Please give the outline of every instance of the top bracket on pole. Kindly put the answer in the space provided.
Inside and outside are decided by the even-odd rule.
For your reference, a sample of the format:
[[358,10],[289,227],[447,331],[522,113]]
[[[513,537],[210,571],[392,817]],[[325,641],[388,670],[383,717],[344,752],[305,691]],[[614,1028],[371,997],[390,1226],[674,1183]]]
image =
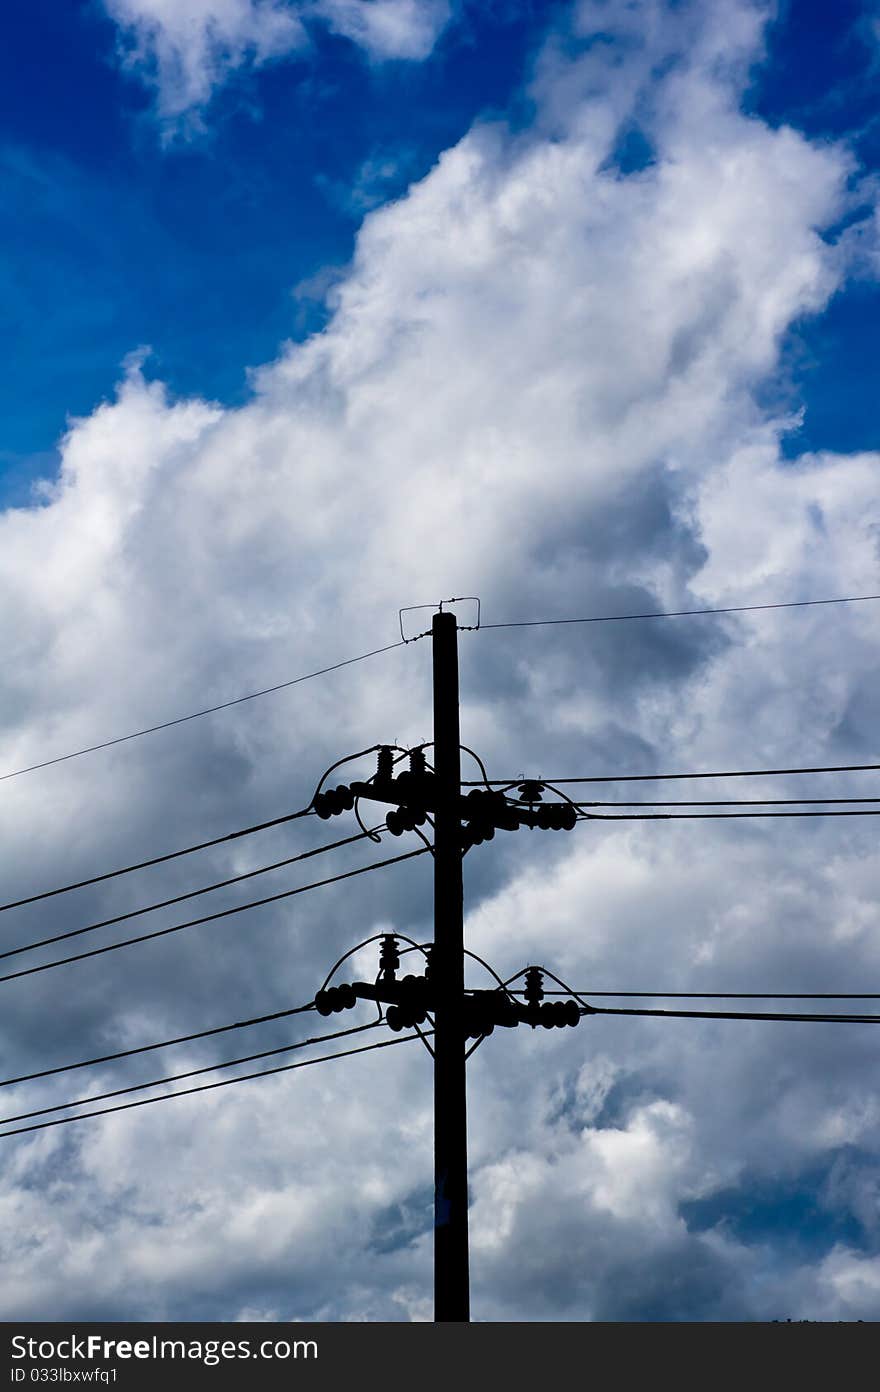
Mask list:
[[464,603],[472,603],[476,605],[475,621],[470,624],[457,623],[458,631],[477,631],[480,626],[480,598],[475,596],[461,596],[443,600],[430,604],[407,606],[398,611],[400,633],[402,641],[406,643],[414,642],[423,637],[430,636],[431,629],[407,637],[404,631],[403,620],[403,614],[420,610],[430,609],[436,612],[449,612],[449,606]]

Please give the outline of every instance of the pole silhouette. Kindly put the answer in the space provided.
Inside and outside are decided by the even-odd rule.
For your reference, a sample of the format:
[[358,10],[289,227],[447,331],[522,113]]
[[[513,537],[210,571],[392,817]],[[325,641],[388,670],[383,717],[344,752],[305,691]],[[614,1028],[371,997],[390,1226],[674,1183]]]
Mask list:
[[434,829],[434,944],[431,959],[431,973],[435,983],[434,1094],[435,1156],[434,1283],[436,1322],[469,1321],[469,1289],[465,1035],[464,1020],[464,970],[461,796],[457,622],[454,613],[440,611],[432,618],[434,730],[434,763],[437,782],[437,800]]

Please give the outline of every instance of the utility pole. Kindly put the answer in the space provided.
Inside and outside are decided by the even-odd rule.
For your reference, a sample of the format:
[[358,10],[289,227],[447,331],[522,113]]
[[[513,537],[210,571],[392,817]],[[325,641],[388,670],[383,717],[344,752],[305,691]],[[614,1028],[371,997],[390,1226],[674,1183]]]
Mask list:
[[434,869],[434,943],[422,947],[427,959],[425,974],[396,977],[400,961],[395,933],[383,935],[378,978],[329,987],[329,977],[314,1000],[322,1017],[351,1008],[364,999],[387,1007],[383,1018],[392,1031],[419,1027],[433,1016],[433,1048],[424,1041],[434,1058],[434,1289],[436,1322],[469,1322],[466,1064],[470,1053],[498,1027],[574,1027],[591,1008],[565,988],[569,1001],[544,1001],[543,968],[524,968],[525,989],[519,993],[496,977],[497,989],[464,991],[463,862],[465,851],[495,837],[496,830],[512,832],[524,827],[571,831],[579,818],[572,801],[543,802],[544,783],[525,779],[515,793],[475,787],[463,798],[461,783],[457,619],[441,607],[432,620],[434,740],[433,770],[427,769],[423,747],[409,750],[410,768],[395,775],[392,746],[377,745],[377,769],[371,779],[315,793],[312,808],[323,820],[354,808],[360,799],[391,805],[384,830],[396,837],[432,821]]
[[434,732],[434,764],[437,783],[437,801],[434,823],[434,904],[435,932],[430,971],[435,983],[434,1040],[435,1208],[434,1237],[435,1321],[469,1321],[469,1293],[465,1031],[464,1026],[464,969],[461,795],[457,621],[454,612],[437,612],[432,619]]

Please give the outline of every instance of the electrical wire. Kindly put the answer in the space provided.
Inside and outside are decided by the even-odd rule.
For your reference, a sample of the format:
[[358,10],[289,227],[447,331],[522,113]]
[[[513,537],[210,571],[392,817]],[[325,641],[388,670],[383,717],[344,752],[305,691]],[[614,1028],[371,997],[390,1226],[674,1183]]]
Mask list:
[[[544,990],[544,996],[568,995],[572,994],[592,998],[610,998],[691,999],[761,999],[776,1000],[780,999],[801,1000],[826,999],[830,1000],[845,999],[859,999],[880,1000],[880,993],[832,993],[804,992],[796,993],[774,992],[751,993],[737,992],[673,992],[657,991],[653,992],[574,990]],[[508,989],[508,994],[517,995],[526,994],[522,988]]]
[[244,1056],[161,1077],[153,1080],[129,1085],[109,1091],[0,1118],[0,1126],[61,1110],[87,1105],[119,1096],[178,1081],[295,1050],[372,1030],[383,1023],[380,1019],[361,1025],[314,1037]]
[[714,778],[757,777],[833,772],[880,771],[880,763],[855,765],[802,767],[767,769],[736,770],[664,774],[588,776],[527,780],[522,777],[499,779],[463,781],[462,786],[482,787],[486,781],[493,786],[514,786],[525,781],[559,784],[592,783],[609,783],[639,781],[666,781]]
[[581,819],[586,820],[637,820],[713,819],[748,818],[795,818],[880,816],[880,809],[863,808],[858,810],[822,811],[796,811],[774,812],[757,811],[712,813],[657,813],[605,814],[581,812]]
[[118,737],[0,775],[2,781],[44,768],[181,724],[289,687],[367,659],[373,656],[404,646],[404,642],[396,642],[304,675],[240,697]]
[[320,881],[277,893],[258,900],[217,912],[118,942],[0,976],[0,983],[34,974],[113,951],[138,943],[156,939],[207,922],[227,917],[257,907],[296,895],[427,853],[427,849],[422,847],[413,851],[351,870]]
[[[24,945],[0,951],[0,960],[31,950],[85,934],[228,886],[339,848],[372,837],[372,833],[366,830],[349,837],[311,849],[302,853],[239,875],[133,910],[81,927],[28,943]],[[380,831],[378,826],[373,832]]]
[[356,1054],[418,1040],[419,1035],[411,1034],[388,1040],[382,1040],[356,1048],[259,1071],[154,1097],[142,1099],[72,1116],[31,1124],[27,1126],[0,1132],[0,1138],[35,1131],[147,1105],[231,1085],[261,1077],[273,1075]]
[[246,827],[216,838],[96,876],[0,905],[0,912],[102,882],[109,879],[158,864],[292,821],[302,817],[315,815],[314,802],[325,780],[333,770],[379,749],[377,744],[366,749],[344,756],[333,763],[322,775],[309,804],[296,812]]
[[643,1008],[590,1007],[587,1013],[607,1015],[647,1016],[675,1018],[726,1019],[762,1021],[777,1021],[880,1024],[880,1015],[858,1015],[854,1014],[842,1015],[818,1014],[719,1012],[654,1010]]
[[679,807],[752,806],[857,804],[880,803],[880,798],[875,797],[829,798],[815,798],[785,799],[740,799],[695,801],[591,802],[576,802],[572,804],[579,808],[650,807]]
[[310,807],[260,823],[178,850],[79,881],[0,905],[0,912],[19,907],[85,887],[100,883],[113,878],[168,861],[310,815],[315,815]]
[[530,621],[514,621],[498,623],[480,623],[480,630],[495,629],[611,622],[732,613],[862,602],[880,599],[880,595],[862,595],[805,601],[706,608],[683,611],[658,611],[647,613],[623,614]]
[[30,1073],[0,1080],[0,1088],[118,1060],[184,1043],[196,1041],[223,1033],[291,1017],[314,1010],[316,1004],[312,1001],[303,1005],[172,1038],[146,1045],[138,1046],[69,1064],[55,1066]]

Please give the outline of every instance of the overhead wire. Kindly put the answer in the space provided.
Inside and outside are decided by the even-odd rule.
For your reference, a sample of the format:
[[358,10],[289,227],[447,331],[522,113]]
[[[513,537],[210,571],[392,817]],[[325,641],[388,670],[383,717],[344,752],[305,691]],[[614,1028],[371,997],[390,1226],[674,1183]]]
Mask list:
[[152,1043],[121,1050],[72,1063],[54,1066],[29,1073],[0,1080],[0,1088],[115,1061],[245,1028],[289,1018],[315,1009],[314,1000],[299,1006],[265,1014]]
[[693,812],[610,814],[585,812],[581,809],[580,816],[583,820],[665,820],[688,819],[773,818],[795,818],[880,816],[880,809],[864,808],[856,810],[819,811],[744,811],[715,813]]
[[391,1047],[398,1044],[418,1041],[419,1035],[411,1034],[388,1040],[382,1040],[355,1048],[258,1071],[153,1097],[141,1099],[67,1117],[34,1123],[10,1130],[0,1131],[0,1138],[36,1131],[152,1104],[232,1085],[257,1078],[286,1072],[377,1049]]
[[653,807],[753,806],[867,804],[880,803],[880,797],[829,798],[817,797],[815,798],[783,799],[743,799],[684,801],[650,801],[630,802],[626,801],[608,802],[576,802],[572,805],[580,808]]
[[422,846],[416,850],[347,871],[317,882],[284,891],[175,925],[145,933],[125,940],[9,973],[0,976],[0,983],[34,974],[113,951],[138,943],[163,937],[208,922],[231,916],[259,906],[274,902],[425,854],[428,848]]
[[202,1066],[148,1081],[141,1082],[74,1100],[49,1105],[29,1111],[0,1118],[0,1126],[42,1115],[75,1107],[89,1105],[96,1102],[178,1081],[299,1049],[372,1030],[382,1024],[383,1020],[375,1020],[365,1024],[309,1038],[247,1055]]
[[156,865],[268,829],[307,816],[314,815],[312,808],[308,806],[295,812],[253,825],[171,852],[167,853],[108,872],[12,901],[0,905],[0,912],[20,907],[75,890],[97,884],[119,876]]
[[133,910],[128,911],[94,923],[0,951],[0,960],[25,952],[88,933],[214,891],[362,840],[366,838],[379,839],[376,835],[382,828],[377,826],[370,831],[365,830],[349,837],[317,847],[262,867]]
[[686,772],[657,774],[584,776],[526,780],[522,777],[485,780],[462,780],[462,786],[482,786],[487,782],[493,786],[513,786],[526,781],[558,784],[609,783],[639,781],[662,781],[746,777],[761,777],[832,772],[880,771],[880,763],[831,766],[793,767],[785,768]]
[[[784,992],[704,992],[630,991],[565,990],[544,990],[544,996],[567,995],[573,994],[587,998],[625,998],[676,999],[761,999],[776,1000],[781,999],[802,1000],[825,999],[861,999],[880,1000],[880,993],[839,992],[835,993],[809,992],[788,993]],[[526,994],[522,988],[505,988],[513,995]]]
[[592,1014],[660,1017],[665,1018],[685,1018],[804,1022],[880,1024],[880,1015],[780,1013],[766,1013],[691,1011],[618,1007],[590,1007],[587,1013]]
[[333,770],[346,763],[354,761],[379,749],[380,745],[372,745],[366,749],[349,754],[337,760],[322,774],[310,802],[298,811],[249,826],[224,835],[108,872],[0,905],[0,912],[20,907],[158,864],[277,826],[303,817],[315,815],[314,802],[325,780]]
[[513,628],[613,622],[681,617],[686,616],[721,614],[863,602],[880,599],[880,595],[863,595],[776,603],[704,608],[681,611],[665,611],[523,621],[512,621],[496,623],[480,623],[479,630]]
[[396,642],[318,670],[224,702],[108,740],[61,755],[0,775],[0,782],[9,779],[160,731],[255,699],[332,672],[388,651],[404,646],[404,642]]

